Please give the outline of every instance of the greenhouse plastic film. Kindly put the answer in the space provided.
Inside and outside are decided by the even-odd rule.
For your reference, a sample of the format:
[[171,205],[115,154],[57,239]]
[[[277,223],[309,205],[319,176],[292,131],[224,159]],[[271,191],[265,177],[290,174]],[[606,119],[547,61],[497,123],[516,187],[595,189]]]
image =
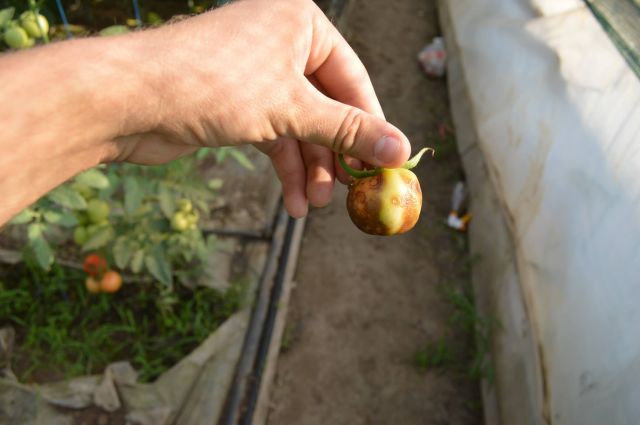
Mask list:
[[[496,381],[510,387],[497,388],[503,423],[604,424],[633,424],[640,415],[640,337],[638,301],[640,294],[640,179],[640,81],[583,2],[567,0],[448,0],[451,38],[455,40],[478,142],[466,148],[477,149],[487,169],[486,178],[491,183],[497,201],[472,205],[474,216],[471,235],[483,231],[474,211],[479,207],[497,209],[489,212],[504,217],[511,240],[481,254],[481,262],[502,263],[491,258],[504,255],[502,248],[509,247],[513,253],[521,301],[527,323],[522,332],[531,331],[528,364],[517,366],[515,355],[496,358]],[[497,308],[504,328],[515,329],[522,310],[512,298],[498,291],[487,296],[509,301],[514,305]],[[505,409],[514,394],[528,394],[533,418],[515,417],[516,409]],[[539,379],[505,380],[500,376],[522,367],[536,370]],[[505,332],[517,345],[519,336]],[[480,186],[478,182],[470,182],[471,190]],[[505,275],[511,263],[504,261]],[[461,150],[468,145],[461,139]]]

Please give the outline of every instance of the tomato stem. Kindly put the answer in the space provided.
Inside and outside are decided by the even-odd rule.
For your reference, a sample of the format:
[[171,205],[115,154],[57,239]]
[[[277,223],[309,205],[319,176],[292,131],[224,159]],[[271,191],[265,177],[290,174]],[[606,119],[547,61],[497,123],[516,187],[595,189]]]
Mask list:
[[365,170],[357,170],[352,168],[345,162],[343,154],[339,154],[338,157],[339,162],[343,169],[351,176],[355,178],[361,178],[370,177],[379,174],[381,170],[380,168]]
[[418,164],[421,159],[421,158],[426,152],[431,151],[432,157],[435,153],[435,149],[428,147],[424,147],[426,148],[421,149],[416,155],[405,163],[402,167],[402,168],[409,169],[409,170],[413,168]]
[[[358,170],[352,168],[345,162],[343,154],[339,154],[338,157],[339,162],[343,169],[351,176],[355,178],[361,178],[370,177],[376,175],[380,173],[382,169],[378,167],[374,169]],[[420,150],[415,156],[407,161],[401,168],[407,169],[409,170],[413,168],[418,164],[422,157],[426,152],[431,151],[433,157],[435,153],[435,149],[429,147],[425,147]]]

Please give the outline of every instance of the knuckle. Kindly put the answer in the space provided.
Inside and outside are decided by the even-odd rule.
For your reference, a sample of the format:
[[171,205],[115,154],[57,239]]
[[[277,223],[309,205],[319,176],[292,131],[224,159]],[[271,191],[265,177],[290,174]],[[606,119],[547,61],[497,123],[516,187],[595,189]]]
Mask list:
[[354,148],[358,139],[358,135],[362,127],[364,118],[362,111],[350,106],[345,115],[333,141],[332,150],[339,153],[350,153]]

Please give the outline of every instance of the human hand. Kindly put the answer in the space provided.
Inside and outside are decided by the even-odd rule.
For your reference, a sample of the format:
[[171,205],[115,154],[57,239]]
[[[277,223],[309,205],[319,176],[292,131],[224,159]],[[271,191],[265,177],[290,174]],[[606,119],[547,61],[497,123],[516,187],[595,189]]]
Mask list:
[[292,216],[301,217],[307,213],[308,205],[325,206],[330,200],[335,178],[346,179],[335,159],[334,152],[344,153],[375,166],[395,167],[404,164],[410,153],[409,141],[397,128],[386,122],[365,68],[343,38],[314,3],[308,0],[242,0],[208,13],[157,29],[134,34],[144,68],[141,72],[147,92],[138,95],[145,107],[138,107],[116,138],[111,159],[150,164],[164,162],[202,147],[253,144],[269,156],[282,183],[285,206]]

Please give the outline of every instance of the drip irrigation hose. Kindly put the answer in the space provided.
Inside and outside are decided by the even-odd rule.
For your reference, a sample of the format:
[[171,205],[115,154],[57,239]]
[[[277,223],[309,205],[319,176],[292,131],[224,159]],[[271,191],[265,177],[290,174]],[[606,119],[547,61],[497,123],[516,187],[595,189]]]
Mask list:
[[69,23],[66,16],[61,0],[56,0],[57,9],[63,23],[63,25],[67,34],[67,38],[74,38],[72,32],[71,32]]
[[250,382],[250,387],[245,402],[243,415],[240,424],[243,425],[251,425],[257,402],[263,374],[272,338],[279,306],[280,300],[283,290],[288,261],[290,257],[291,245],[295,229],[295,219],[289,217],[284,238],[284,242],[278,263],[278,267],[272,291],[266,318],[258,349],[257,357],[254,366]]
[[255,365],[265,360],[260,360],[261,347],[272,298],[272,288],[276,285],[275,278],[279,274],[277,269],[281,266],[280,260],[284,245],[291,242],[286,240],[288,224],[291,220],[281,206],[276,218],[272,234],[272,240],[265,265],[258,284],[257,295],[243,346],[242,353],[237,365],[235,375],[229,390],[219,425],[236,425],[243,417],[244,404],[247,396],[258,389],[249,386],[259,385],[255,378]]
[[140,27],[142,24],[142,20],[139,7],[138,0],[132,0],[133,7],[134,13],[135,18],[137,22],[137,26]]

